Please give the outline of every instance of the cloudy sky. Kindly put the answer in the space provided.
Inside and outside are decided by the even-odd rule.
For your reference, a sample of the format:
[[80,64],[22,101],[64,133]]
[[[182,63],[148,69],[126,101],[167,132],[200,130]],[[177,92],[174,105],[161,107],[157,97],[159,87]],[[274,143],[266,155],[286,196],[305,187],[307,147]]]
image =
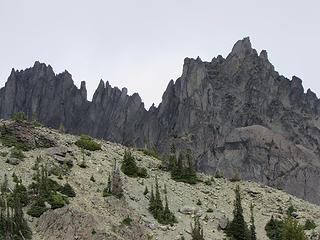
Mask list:
[[320,4],[318,0],[309,1],[293,0],[271,0],[265,1],[249,0],[235,1],[221,0],[163,0],[159,1],[147,0],[46,0],[0,0],[0,86],[4,86],[11,69],[24,69],[33,65],[36,60],[50,64],[58,74],[66,69],[73,75],[74,82],[78,86],[82,80],[86,80],[89,96],[91,97],[100,80],[110,81],[110,85],[128,88],[130,94],[138,92],[148,108],[153,103],[158,104],[169,80],[178,78],[181,74],[184,57],[197,57],[209,61],[218,54],[227,55],[236,41],[250,35],[253,47],[260,51],[265,48],[268,52],[270,60],[278,71],[289,78],[296,75],[302,78],[305,89],[310,88],[320,96],[319,58],[320,54]]

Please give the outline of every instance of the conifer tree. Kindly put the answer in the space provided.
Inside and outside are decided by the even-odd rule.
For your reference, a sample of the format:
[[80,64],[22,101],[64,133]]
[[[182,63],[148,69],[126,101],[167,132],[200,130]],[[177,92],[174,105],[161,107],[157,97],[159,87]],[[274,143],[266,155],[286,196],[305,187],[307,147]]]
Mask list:
[[153,186],[152,184],[151,189],[149,204],[149,210],[154,216],[155,210],[155,198],[154,193]]
[[138,172],[138,168],[136,164],[135,160],[130,150],[125,150],[125,151],[121,168],[122,172],[128,176],[132,177],[136,177]]
[[146,195],[150,192],[149,191],[146,185],[145,188],[145,189],[143,194]]
[[254,208],[252,203],[251,202],[250,209],[251,216],[250,221],[250,240],[257,240],[256,236],[255,227],[254,216],[253,212]]
[[266,224],[265,229],[267,235],[270,240],[281,240],[282,238],[281,234],[283,222],[280,220],[274,219],[274,218],[273,214],[269,222]]
[[160,194],[158,180],[156,176],[155,191],[155,218],[157,218],[161,217],[161,215],[163,211],[163,206]]
[[149,204],[149,210],[157,221],[162,224],[174,224],[176,221],[174,214],[170,211],[168,203],[167,196],[165,196],[165,207],[163,207],[163,206],[159,189],[158,180],[156,177],[155,194],[154,193],[153,185],[152,187],[151,185],[151,190]]
[[108,178],[107,185],[105,189],[104,187],[103,193],[103,197],[107,197],[111,195],[112,195],[111,190],[111,177],[109,173]]
[[241,203],[240,187],[237,184],[235,191],[235,198],[233,215],[233,219],[229,224],[227,230],[227,235],[232,238],[236,240],[247,240],[248,238],[248,233],[249,231],[246,223],[244,219],[242,206]]

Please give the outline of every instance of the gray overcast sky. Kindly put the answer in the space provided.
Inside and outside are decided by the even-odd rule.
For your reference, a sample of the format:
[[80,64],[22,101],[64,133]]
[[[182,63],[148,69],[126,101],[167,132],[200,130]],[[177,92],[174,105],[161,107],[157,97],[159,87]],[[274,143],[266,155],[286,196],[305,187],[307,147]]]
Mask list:
[[304,89],[310,88],[320,96],[319,72],[320,40],[320,4],[318,0],[270,0],[266,1],[248,0],[237,1],[217,0],[129,0],[125,1],[91,0],[0,0],[0,84],[2,88],[12,68],[22,69],[32,66],[36,60],[50,64],[58,74],[66,69],[73,75],[74,81],[78,87],[81,81],[85,79],[90,99],[101,78],[109,81],[112,86],[127,87],[130,95],[137,91],[148,108],[154,102],[158,104],[169,80],[178,78],[182,72],[183,58],[200,56],[203,60],[209,61],[218,54],[227,55],[236,41],[246,36],[250,36],[253,47],[259,51],[266,49],[272,62],[279,73],[289,77],[296,75],[303,79]]

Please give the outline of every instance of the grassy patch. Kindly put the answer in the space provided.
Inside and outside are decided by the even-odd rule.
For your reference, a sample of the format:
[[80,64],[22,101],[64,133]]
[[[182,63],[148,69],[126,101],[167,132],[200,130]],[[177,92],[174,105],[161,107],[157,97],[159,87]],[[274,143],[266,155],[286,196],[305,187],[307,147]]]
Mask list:
[[81,148],[84,149],[91,151],[101,150],[101,144],[100,144],[96,142],[90,137],[86,135],[81,135],[80,139],[75,142],[76,145]]

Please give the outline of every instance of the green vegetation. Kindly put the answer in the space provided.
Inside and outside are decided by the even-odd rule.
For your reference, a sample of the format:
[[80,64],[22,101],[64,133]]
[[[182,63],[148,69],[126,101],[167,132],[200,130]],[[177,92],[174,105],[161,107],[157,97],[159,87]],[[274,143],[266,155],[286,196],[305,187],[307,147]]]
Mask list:
[[204,240],[203,229],[200,223],[199,217],[196,217],[194,220],[194,227],[191,223],[191,234],[192,240]]
[[255,228],[255,223],[253,210],[254,210],[253,204],[251,202],[250,209],[250,214],[251,212],[250,221],[249,239],[252,240],[257,240]]
[[223,172],[219,170],[218,169],[215,173],[215,178],[224,178]]
[[126,175],[130,177],[138,177],[145,178],[148,176],[147,171],[147,169],[143,167],[141,168],[136,165],[135,159],[132,154],[130,150],[126,150],[124,154],[123,160],[121,168],[122,172]]
[[242,206],[241,201],[240,188],[238,184],[235,190],[235,198],[233,215],[233,219],[229,224],[226,230],[227,236],[228,236],[233,239],[238,240],[245,240],[249,239],[249,230],[246,223],[244,219]]
[[207,211],[207,213],[212,213],[213,211],[213,209],[212,208],[208,208]]
[[[306,240],[307,238],[304,232],[304,227],[299,224],[297,220],[293,219],[291,216],[287,216],[284,220],[273,219],[275,218],[272,216],[269,222],[266,224],[265,229],[268,237],[272,240]],[[309,222],[312,224],[313,220]]]
[[101,150],[101,144],[99,144],[93,140],[90,136],[85,135],[81,135],[79,140],[78,140],[74,143],[79,147],[83,149],[85,149],[91,151]]
[[293,213],[297,211],[296,210],[293,206],[292,203],[288,208],[286,213],[287,213],[288,216],[292,216]]
[[127,216],[124,220],[123,218],[122,224],[123,224],[127,226],[131,226],[131,224],[133,220],[128,216],[128,218]]
[[27,119],[26,114],[23,112],[15,112],[17,113],[13,113],[11,117],[12,120],[17,121],[26,121]]
[[96,181],[93,175],[90,177],[90,181],[95,182],[96,182]]
[[204,183],[205,185],[210,186],[212,185],[212,183],[211,179],[207,179]]
[[308,219],[305,221],[304,228],[306,230],[312,230],[316,228],[317,227],[314,221],[312,220]]
[[234,174],[230,180],[232,182],[236,182],[241,181],[241,179],[240,174],[238,170],[237,169],[234,173]]
[[147,148],[139,149],[139,151],[142,151],[145,155],[150,156],[155,158],[159,158],[159,156],[157,148],[154,146],[153,147],[149,149]]
[[[183,182],[191,184],[195,184],[198,182],[197,175],[192,163],[192,154],[190,149],[187,150],[186,154],[185,154],[181,152],[179,156],[177,161],[176,156],[175,148],[173,145],[171,148],[171,153],[169,157],[169,161],[168,168],[171,172],[171,175],[172,179],[178,182]],[[187,166],[185,166],[186,164],[187,162]]]
[[15,147],[15,148],[23,151],[27,151],[31,149],[27,144],[20,139],[17,138],[15,134],[14,134],[4,125],[0,127],[0,140],[2,144],[8,147]]
[[49,197],[46,199],[51,206],[52,209],[55,209],[63,207],[66,203],[65,199],[59,194],[57,193],[51,193]]
[[15,176],[14,180],[16,184],[13,192],[9,192],[7,176],[6,175],[4,181],[1,185],[0,202],[0,239],[32,239],[32,233],[28,225],[26,220],[24,219],[24,215],[22,207],[27,204],[28,200],[28,196],[25,188],[22,183],[21,178],[20,180]]
[[26,157],[25,156],[21,149],[14,147],[15,148],[11,149],[10,157],[20,159],[18,160],[22,160]]
[[72,188],[68,183],[63,186],[59,185],[57,182],[49,178],[47,168],[42,166],[37,169],[35,174],[33,178],[35,180],[29,186],[30,191],[33,195],[33,202],[30,208],[27,212],[28,215],[35,217],[40,217],[50,207],[53,209],[60,208],[64,206],[69,203],[68,196],[69,195],[75,196],[74,192]]
[[108,179],[107,186],[108,187],[104,188],[103,193],[103,197],[107,197],[112,195],[111,188],[111,178],[109,174]]
[[162,224],[168,225],[166,224],[168,224],[172,225],[177,222],[175,217],[173,213],[170,210],[168,204],[167,195],[165,195],[165,206],[163,206],[159,189],[159,187],[157,178],[156,177],[155,184],[155,192],[154,194],[153,187],[152,185],[151,192],[149,203],[149,210],[157,221]]
[[146,185],[145,188],[145,189],[143,194],[146,195],[150,192],[149,191]]
[[304,230],[302,226],[298,223],[298,221],[289,216],[283,221],[282,231],[281,236],[282,234],[282,240],[307,240],[307,238],[304,232]]
[[74,190],[70,184],[68,183],[67,182],[64,186],[59,189],[59,192],[69,197],[75,197],[76,195],[75,191]]

